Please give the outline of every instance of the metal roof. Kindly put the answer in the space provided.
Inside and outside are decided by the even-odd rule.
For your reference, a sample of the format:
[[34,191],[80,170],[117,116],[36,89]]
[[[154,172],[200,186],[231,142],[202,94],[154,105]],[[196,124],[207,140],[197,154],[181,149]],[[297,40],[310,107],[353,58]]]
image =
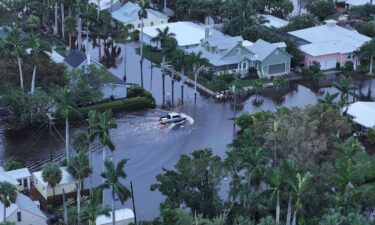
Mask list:
[[271,27],[280,28],[287,25],[288,23],[288,21],[271,15],[261,14],[261,16],[263,16],[268,22],[267,21],[264,25],[268,27]]
[[[139,16],[138,13],[141,9],[139,5],[131,2],[127,2],[127,3],[117,10],[116,10],[111,13],[113,18],[124,23],[128,23],[139,20]],[[151,9],[146,9],[147,13],[148,13],[147,18],[150,19],[155,18],[159,18],[168,19],[169,17],[165,14],[155,10]]]
[[[125,209],[120,209],[115,211],[115,218],[116,222],[120,222],[125,220],[134,219],[134,214],[132,210],[128,208],[123,208]],[[102,225],[111,224],[112,222],[112,212],[109,212],[110,216],[108,217],[104,216],[106,215],[101,215],[96,218],[96,225]]]
[[375,102],[363,102],[359,101],[354,103],[353,103],[346,107],[345,108],[344,110],[347,110],[347,114],[353,117],[353,121],[358,124],[368,128],[374,128],[375,126]]
[[[67,167],[60,167],[60,168],[62,172],[62,178],[60,182],[57,186],[60,185],[76,183],[76,179],[67,171]],[[32,174],[34,177],[35,178],[39,180],[37,181],[45,187],[47,187],[49,186],[48,183],[43,180],[42,175],[42,171],[36,171],[38,172],[33,172]]]

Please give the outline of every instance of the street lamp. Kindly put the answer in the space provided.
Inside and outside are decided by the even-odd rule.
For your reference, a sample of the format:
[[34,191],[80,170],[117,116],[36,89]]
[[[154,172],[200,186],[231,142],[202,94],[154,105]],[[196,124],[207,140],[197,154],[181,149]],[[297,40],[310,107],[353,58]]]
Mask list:
[[184,84],[186,81],[187,80],[185,76],[181,75],[181,103],[184,104]]

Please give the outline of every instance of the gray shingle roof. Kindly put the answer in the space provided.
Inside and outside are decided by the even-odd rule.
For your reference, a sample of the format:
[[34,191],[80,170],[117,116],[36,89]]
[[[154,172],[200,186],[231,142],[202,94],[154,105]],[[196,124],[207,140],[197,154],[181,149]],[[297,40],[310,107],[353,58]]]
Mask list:
[[259,60],[262,61],[266,58],[274,51],[278,48],[276,45],[272,44],[261,39],[259,39],[251,46],[247,47],[250,51],[255,53],[258,57]]
[[82,52],[77,50],[73,50],[70,54],[65,57],[64,62],[70,66],[74,68],[78,68],[87,58],[86,54]]

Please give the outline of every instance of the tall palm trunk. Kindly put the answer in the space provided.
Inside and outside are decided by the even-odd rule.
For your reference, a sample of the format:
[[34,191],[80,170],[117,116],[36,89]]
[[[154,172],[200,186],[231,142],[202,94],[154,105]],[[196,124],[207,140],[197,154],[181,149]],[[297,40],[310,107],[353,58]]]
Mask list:
[[65,3],[61,2],[61,7],[60,5],[61,9],[61,24],[62,38],[64,41],[65,37],[65,32],[64,25],[65,15],[64,8],[64,4]]
[[287,210],[287,214],[286,225],[290,225],[291,221],[291,214],[292,208],[291,210],[292,206],[292,196],[290,192],[289,197]]
[[98,46],[99,50],[98,48],[99,52],[99,61],[100,63],[102,58],[101,49],[101,38],[99,34],[98,41]]
[[6,206],[4,201],[3,206],[3,222],[6,222]]
[[[91,149],[92,145],[90,142],[89,146],[89,150],[88,148],[89,152],[89,167],[92,171],[93,168],[92,167],[92,151]],[[92,173],[90,173],[90,196],[92,192]]]
[[82,182],[79,178],[77,186],[77,220],[79,225],[80,223],[80,219],[81,203],[81,193],[80,195],[81,189],[81,184]]
[[55,186],[52,186],[53,192],[53,205],[55,206],[56,205],[55,192]]
[[370,66],[369,73],[372,74],[373,72],[373,56],[371,56],[370,59]]
[[77,18],[78,32],[77,37],[78,35],[77,40],[77,46],[78,44],[77,49],[80,50],[81,50],[82,40],[82,20],[79,16],[78,14],[76,17]]
[[141,72],[140,70],[141,76],[141,86],[143,89],[143,36],[144,36],[143,34],[144,20],[142,16],[141,23],[141,39],[140,54],[141,52],[140,66]]
[[72,35],[70,31],[69,33],[69,49],[71,52],[72,48]]
[[280,198],[278,193],[277,197],[276,212],[276,224],[277,224],[279,225],[280,221]]
[[171,84],[172,88],[171,86],[172,90],[172,103],[171,103],[173,107],[174,105],[174,83],[175,81],[173,76],[172,74],[172,79]]
[[165,75],[163,72],[162,77],[162,92],[163,106],[165,105]]
[[115,216],[115,193],[113,189],[113,186],[112,188],[112,225],[115,225],[116,221]]
[[[105,146],[103,146],[102,151],[102,159],[103,163],[102,172],[105,172],[105,165],[106,155],[106,151]],[[102,204],[104,208],[104,201],[105,199],[104,194],[104,190],[101,192],[103,192],[102,195]],[[105,178],[102,178],[102,183],[106,182],[105,181]]]
[[293,218],[292,225],[297,225],[297,214],[298,210],[296,208],[293,215]]
[[126,41],[124,44],[124,57],[123,55],[124,61],[124,77],[126,77],[126,64],[127,60],[126,62],[127,57],[126,50],[127,50],[126,45]]
[[166,61],[166,58],[164,54],[163,53],[162,60],[162,64],[161,69],[162,73],[164,73],[164,69]]
[[69,149],[69,138],[70,140],[69,133],[69,119],[68,115],[65,119],[65,146],[66,154],[67,162],[69,163],[70,154]]
[[31,94],[33,94],[35,90],[35,84],[36,70],[37,66],[35,65],[33,69],[32,81],[31,86]]
[[24,90],[23,77],[23,73],[22,69],[21,58],[18,56],[17,58],[19,70],[20,82],[20,86],[22,90]]
[[54,7],[54,35],[57,35],[58,33],[58,5],[56,0]]

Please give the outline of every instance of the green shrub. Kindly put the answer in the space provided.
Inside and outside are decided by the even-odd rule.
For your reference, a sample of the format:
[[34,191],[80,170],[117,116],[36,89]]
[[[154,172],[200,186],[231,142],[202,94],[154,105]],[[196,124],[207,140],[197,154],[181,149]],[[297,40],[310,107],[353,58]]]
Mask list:
[[146,97],[134,97],[132,98],[120,99],[112,101],[105,102],[100,104],[97,104],[79,109],[80,113],[84,115],[85,114],[91,110],[104,111],[108,109],[112,109],[114,111],[130,111],[141,110],[149,108],[154,108],[155,106],[155,102]]
[[368,129],[366,134],[367,140],[367,142],[371,144],[371,145],[375,144],[375,129]]
[[155,101],[151,93],[147,91],[143,88],[140,86],[134,86],[129,89],[128,88],[127,94],[127,98],[141,97],[145,97],[149,99],[154,102],[156,102]]
[[336,62],[336,70],[340,70],[341,69],[341,65],[340,62]]
[[22,163],[17,161],[12,160],[7,162],[6,162],[4,166],[4,170],[7,171],[9,171],[23,168],[23,167]]
[[353,71],[354,67],[353,62],[349,61],[347,61],[346,63],[345,61],[344,68],[346,72],[350,72]]

